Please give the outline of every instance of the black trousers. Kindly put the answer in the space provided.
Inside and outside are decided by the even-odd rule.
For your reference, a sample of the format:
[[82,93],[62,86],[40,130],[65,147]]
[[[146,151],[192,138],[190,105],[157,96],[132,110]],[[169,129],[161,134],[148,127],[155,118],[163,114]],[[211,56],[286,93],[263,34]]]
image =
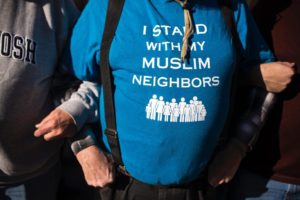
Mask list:
[[[117,176],[116,181],[111,185],[107,187],[99,189],[100,191],[101,200],[199,200],[210,199],[208,200],[215,199],[210,197],[204,198],[204,196],[212,192],[207,192],[207,185],[202,180],[198,180],[192,183],[186,185],[172,186],[157,186],[145,184],[138,181],[130,177],[121,174]],[[214,195],[209,194],[209,197]]]

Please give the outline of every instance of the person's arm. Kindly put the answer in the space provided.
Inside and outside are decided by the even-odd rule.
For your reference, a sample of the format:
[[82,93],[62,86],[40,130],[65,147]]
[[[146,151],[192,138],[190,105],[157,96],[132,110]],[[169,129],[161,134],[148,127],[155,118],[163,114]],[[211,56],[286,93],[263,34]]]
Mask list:
[[[54,82],[53,94],[58,107],[47,116],[38,126],[38,128],[35,134],[43,134],[45,140],[49,140],[62,137],[67,137],[73,152],[82,167],[87,184],[97,187],[102,187],[111,183],[114,179],[114,168],[112,159],[103,152],[98,146],[96,136],[100,137],[94,133],[99,131],[100,127],[96,125],[96,128],[92,129],[90,123],[99,123],[98,114],[98,100],[99,96],[98,91],[98,85],[91,82],[83,81],[78,88],[79,81],[70,77],[70,80],[66,80],[66,76],[64,74],[63,78],[56,78]],[[48,132],[47,130],[52,130]]]
[[265,89],[269,92],[277,93],[281,92],[286,89],[287,85],[292,81],[292,78],[295,73],[295,63],[285,62],[277,61],[279,62],[264,63],[252,66],[252,67],[247,69],[243,69],[239,79],[239,83],[243,85],[248,85],[257,86]]
[[246,105],[243,105],[244,109],[237,120],[234,122],[233,129],[229,130],[233,132],[233,136],[229,139],[227,144],[222,150],[218,152],[210,165],[209,169],[208,178],[209,182],[212,186],[216,186],[228,182],[232,179],[236,172],[242,160],[245,156],[247,152],[253,148],[261,130],[267,118],[268,114],[272,108],[276,100],[276,95],[268,92],[263,89],[257,87],[257,88],[251,90],[251,92],[246,96]]
[[290,82],[292,77],[294,73],[294,63],[283,62],[281,61],[275,62],[275,58],[267,45],[262,37],[248,8],[244,0],[236,0],[233,7],[237,30],[240,40],[240,52],[243,59],[241,66],[241,74],[240,79],[242,84],[249,84],[261,87],[266,89],[267,91],[277,93],[283,91]]
[[[80,85],[82,79],[77,79],[74,75],[78,75],[78,71],[73,69],[79,69],[92,63],[94,64],[94,60],[87,64],[83,65],[84,61],[82,60],[89,60],[83,57],[90,49],[84,51],[83,47],[76,56],[70,53],[70,38],[65,47],[61,57],[59,66],[56,71],[52,85],[53,96],[57,106],[58,107],[54,110],[40,122],[36,126],[37,128],[34,134],[38,137],[43,135],[46,140],[63,137],[69,137],[75,134],[79,130],[81,129],[84,123],[89,123],[97,121],[98,115],[98,99],[99,95],[98,90],[98,85],[96,83],[98,79],[93,79],[90,77],[85,76],[85,81]],[[93,46],[93,44],[89,43],[89,38],[92,41],[98,41],[94,38],[84,37],[89,34],[84,30],[79,31],[74,27],[74,23],[78,18],[78,14],[77,16],[66,20],[69,28],[70,34],[71,37],[71,28],[75,29],[75,32],[79,33],[77,36],[78,45],[85,45],[87,44]],[[82,5],[86,4],[86,0],[73,0],[74,3]],[[88,71],[89,74],[95,74],[90,71]],[[76,64],[76,67],[72,66]],[[78,77],[82,78],[82,76]]]
[[114,166],[114,162],[111,156],[106,153],[101,149],[97,143],[96,135],[93,129],[87,124],[80,132],[76,137],[70,139],[69,141],[71,144],[71,148],[78,161],[82,168],[87,184],[91,186],[98,187],[103,187],[113,182],[114,181],[115,171]]
[[[241,106],[245,108],[239,113],[240,117],[236,120],[232,130],[231,130],[234,134],[232,138],[231,137],[223,151],[219,152],[210,166],[209,175],[209,181],[211,185],[216,186],[230,181],[236,172],[242,160],[246,155],[246,153],[253,148],[260,134],[262,128],[266,120],[268,115],[276,101],[277,93],[283,91],[291,81],[291,79],[294,73],[293,63],[283,62],[272,62],[258,65],[258,67],[253,70],[261,69],[259,70],[263,72],[255,73],[255,76],[260,75],[262,79],[253,77],[251,73],[246,76],[241,76],[242,81],[248,81],[247,85],[252,87],[244,98],[240,98],[246,105]],[[237,102],[238,104],[242,104],[241,102]],[[263,70],[268,70],[264,72]]]
[[[252,86],[251,92],[245,96],[248,103],[246,105],[241,113],[238,121],[235,121],[230,138],[224,148],[216,154],[209,166],[208,175],[208,180],[211,185],[216,186],[227,182],[232,179],[247,151],[252,148],[266,119],[267,113],[270,111],[275,100],[274,94],[267,91],[265,88],[272,92],[278,92],[283,90],[289,82],[291,77],[293,64],[289,63],[272,62],[274,58],[268,47],[267,47],[260,34],[249,11],[243,0],[237,0],[238,3],[234,4],[234,9],[237,31],[240,38],[240,52],[242,58],[240,80],[247,82],[242,85]],[[254,86],[262,86],[258,84],[261,83],[266,86],[260,88]],[[254,71],[261,78],[253,76]],[[271,69],[272,67],[276,70],[265,71],[264,69]]]
[[42,122],[37,125],[37,129],[34,134],[38,137],[42,135],[46,141],[63,137],[67,137],[73,152],[82,167],[87,184],[96,187],[102,187],[113,182],[114,178],[114,169],[113,160],[98,147],[96,136],[91,128],[86,124],[94,122],[94,123],[98,123],[98,103],[99,93],[98,84],[90,82],[84,81],[81,83],[77,80],[69,76],[70,80],[66,80],[66,76],[64,74],[63,78],[56,78],[54,82],[53,94],[55,97],[55,102],[58,107],[42,120]]
[[[69,45],[69,51],[65,51],[66,54],[71,54],[68,56],[70,65],[65,66],[72,66],[71,72],[72,71],[78,79],[96,82],[100,80],[99,57],[101,38],[103,31],[107,5],[107,1],[89,0],[78,21],[74,28]],[[83,170],[85,177],[87,183],[95,187],[103,187],[111,183],[114,178],[114,166],[111,158],[97,145],[85,145],[86,141],[84,137],[82,141],[74,140],[71,145],[74,153]]]
[[109,184],[111,184],[114,180],[115,175],[115,171],[112,158],[101,151],[95,144],[84,149],[76,154],[76,157],[81,166],[82,169],[85,177],[85,179],[88,185],[96,187],[104,187]]
[[55,109],[40,122],[36,125],[36,129],[34,135],[37,137],[43,136],[46,141],[58,138],[67,137],[71,137],[75,135],[77,131],[81,129],[85,123],[89,123],[96,122],[98,118],[98,98],[99,96],[98,91],[97,84],[85,81],[79,86],[78,91],[75,91],[67,101],[65,101]]

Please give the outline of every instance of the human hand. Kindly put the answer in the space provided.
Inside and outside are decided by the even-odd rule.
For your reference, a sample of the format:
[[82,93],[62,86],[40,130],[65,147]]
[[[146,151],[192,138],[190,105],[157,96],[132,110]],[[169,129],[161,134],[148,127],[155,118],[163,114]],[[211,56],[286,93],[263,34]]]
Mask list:
[[59,138],[66,137],[71,137],[76,134],[77,130],[75,123],[71,116],[66,112],[58,108],[56,108],[38,124],[36,125],[36,129],[33,136],[38,137],[43,136],[46,141],[48,141]]
[[103,152],[99,150],[97,146],[93,145],[91,146],[86,148],[82,150],[76,154],[76,157],[80,164],[82,168],[85,178],[86,181],[88,185],[96,187],[103,187],[113,182],[114,180],[115,173],[114,172],[113,161],[111,157],[106,156]]
[[236,139],[231,139],[226,146],[222,151],[218,152],[211,163],[208,168],[208,181],[211,185],[215,187],[222,184],[227,183],[233,178],[235,174],[239,167],[240,163],[245,155],[247,148],[245,144]]
[[283,62],[274,62],[270,63],[260,64],[260,70],[267,90],[270,92],[278,93],[284,90],[291,81],[292,77],[295,73],[295,68],[294,70],[295,63]]

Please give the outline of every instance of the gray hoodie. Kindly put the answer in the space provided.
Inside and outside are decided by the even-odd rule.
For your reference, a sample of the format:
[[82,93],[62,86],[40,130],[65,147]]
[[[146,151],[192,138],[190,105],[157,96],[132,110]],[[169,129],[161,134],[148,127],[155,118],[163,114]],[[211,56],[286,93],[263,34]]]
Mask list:
[[[36,124],[54,108],[53,101],[50,91],[54,73],[57,69],[58,60],[71,29],[79,13],[75,6],[71,0],[0,0],[0,185],[16,183],[29,179],[42,173],[56,164],[59,158],[59,152],[62,141],[58,140],[49,142],[45,142],[42,138],[35,138],[33,134]],[[88,114],[83,115],[85,109],[89,109],[91,105],[91,101],[85,102],[85,96],[80,94],[74,95],[72,99],[60,107],[70,113],[80,126],[87,120]],[[85,85],[80,88],[86,90]]]

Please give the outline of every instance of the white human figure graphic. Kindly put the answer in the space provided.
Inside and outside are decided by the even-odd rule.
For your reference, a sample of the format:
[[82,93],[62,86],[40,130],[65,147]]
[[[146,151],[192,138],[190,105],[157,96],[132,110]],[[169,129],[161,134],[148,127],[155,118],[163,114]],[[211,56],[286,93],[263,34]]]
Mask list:
[[194,111],[194,121],[198,121],[198,115],[197,108],[198,102],[199,104],[198,97],[196,96],[193,97]]
[[185,99],[186,98],[182,97],[179,103],[179,111],[180,117],[179,121],[182,122],[184,122],[184,109],[186,105]]
[[180,110],[178,105],[175,105],[174,110],[173,108],[174,122],[177,122],[180,114]]
[[170,104],[171,110],[171,114],[170,121],[173,122],[175,121],[174,114],[174,109],[177,104],[176,101],[175,97],[174,99],[173,97]]
[[147,119],[168,122],[178,122],[182,123],[185,122],[189,122],[204,121],[207,114],[207,111],[205,107],[202,102],[203,101],[199,101],[197,96],[193,96],[193,98],[187,103],[185,98],[181,96],[179,104],[177,103],[175,98],[171,98],[171,102],[165,102],[163,96],[159,96],[159,97],[155,94],[153,94],[151,99],[149,101],[145,109]]
[[166,106],[165,104],[163,111],[164,117],[164,121],[167,122],[169,121],[169,117],[171,114],[171,108],[169,102],[166,102]]
[[152,97],[153,98],[149,100],[149,104],[148,105],[150,106],[151,110],[150,118],[151,120],[155,120],[156,118],[156,111],[158,102],[157,95],[154,94]]
[[207,114],[207,112],[204,106],[203,107],[203,108],[201,112],[202,118],[203,120],[201,121],[204,121]]
[[184,113],[185,117],[184,116],[185,122],[190,122],[190,106],[191,105],[187,104],[184,109]]
[[202,101],[199,101],[197,105],[197,109],[196,107],[198,117],[198,121],[204,121],[204,117],[206,117],[203,115],[206,115],[206,109],[204,112],[203,109],[205,109],[203,103],[202,105]]
[[149,119],[150,117],[151,111],[151,107],[149,105],[149,103],[148,103],[145,110],[146,112],[146,118]]
[[196,96],[194,96],[193,99],[194,102],[198,102],[198,97]]
[[157,107],[156,111],[157,115],[157,119],[158,121],[162,121],[162,116],[165,103],[163,100],[163,97],[161,96],[160,95],[159,100],[157,103]]
[[195,109],[196,111],[195,106],[193,100],[190,100],[190,121],[192,122],[196,121],[195,118],[195,111],[196,113]]

